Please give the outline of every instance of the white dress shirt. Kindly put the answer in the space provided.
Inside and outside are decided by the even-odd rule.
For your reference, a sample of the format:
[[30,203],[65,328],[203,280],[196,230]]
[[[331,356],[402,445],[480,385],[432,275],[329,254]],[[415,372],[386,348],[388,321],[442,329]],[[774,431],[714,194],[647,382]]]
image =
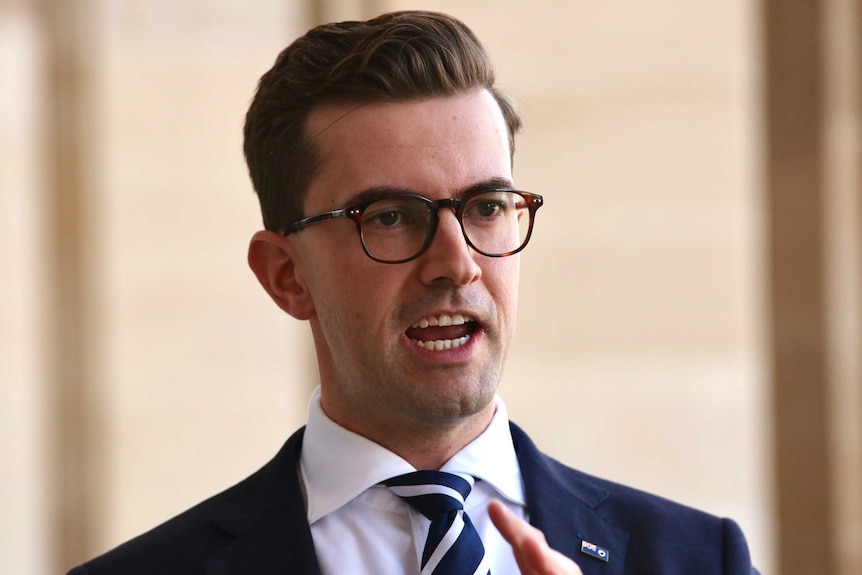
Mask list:
[[[417,575],[430,521],[379,483],[389,478],[416,470],[406,460],[377,444],[336,424],[320,408],[319,387],[312,396],[300,461],[301,477],[306,497],[309,524],[322,574]],[[465,508],[481,537],[494,575],[516,575],[520,573],[510,547],[490,521],[487,509],[492,499],[499,499],[520,518],[527,518],[521,475],[509,430],[506,407],[499,395],[495,399],[496,411],[490,424],[483,433],[444,464],[442,471],[465,473],[478,478],[465,503]]]

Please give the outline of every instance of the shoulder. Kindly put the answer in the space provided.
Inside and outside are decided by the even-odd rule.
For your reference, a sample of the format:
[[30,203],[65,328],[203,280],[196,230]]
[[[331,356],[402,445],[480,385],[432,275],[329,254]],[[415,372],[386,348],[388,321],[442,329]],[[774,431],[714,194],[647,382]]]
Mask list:
[[206,560],[231,544],[238,536],[269,516],[273,509],[302,508],[303,504],[296,479],[296,454],[301,444],[302,431],[292,436],[276,456],[263,467],[239,483],[191,508],[156,527],[71,570],[68,575],[96,575],[114,573],[129,575],[160,573],[165,575],[204,573]]
[[727,573],[753,573],[748,545],[741,529],[732,519],[717,516],[654,494],[584,474],[579,474],[582,481],[589,481],[607,490],[608,496],[596,511],[630,533],[628,555],[639,563],[650,565],[656,572],[673,573],[672,567],[682,564],[707,565],[725,569]]
[[512,423],[512,434],[527,489],[551,489],[570,494],[583,505],[600,513],[622,527],[638,530],[645,526],[652,532],[660,533],[663,528],[672,529],[683,522],[686,529],[717,524],[718,518],[707,513],[648,492],[595,476],[573,468],[541,452],[524,432]]
[[[560,516],[570,512],[579,529],[584,522],[591,523],[599,533],[615,533],[618,541],[626,540],[626,564],[633,562],[646,572],[681,573],[679,565],[718,567],[701,573],[716,572],[751,573],[752,569],[747,544],[743,533],[735,522],[645,491],[594,476],[572,468],[540,452],[522,430],[513,425],[512,432],[523,474],[528,497],[537,506],[529,509],[532,518],[534,512],[548,525],[560,525],[550,515]],[[559,507],[546,509],[562,501],[568,509],[564,511]],[[543,493],[548,490],[555,495],[552,500]]]

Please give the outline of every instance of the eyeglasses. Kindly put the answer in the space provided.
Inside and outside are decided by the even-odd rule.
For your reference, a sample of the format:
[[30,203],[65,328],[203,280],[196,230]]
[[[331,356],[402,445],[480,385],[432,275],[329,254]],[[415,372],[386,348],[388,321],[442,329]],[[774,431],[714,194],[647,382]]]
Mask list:
[[531,235],[536,211],[544,203],[541,195],[510,189],[484,189],[467,193],[463,197],[432,200],[415,194],[389,194],[376,199],[347,206],[341,209],[306,217],[289,224],[282,234],[288,235],[314,224],[341,218],[350,218],[355,222],[364,251],[372,260],[391,264],[404,263],[418,258],[430,245],[436,232],[441,208],[453,208],[467,244],[480,254],[491,257],[505,257],[520,252],[527,244]]

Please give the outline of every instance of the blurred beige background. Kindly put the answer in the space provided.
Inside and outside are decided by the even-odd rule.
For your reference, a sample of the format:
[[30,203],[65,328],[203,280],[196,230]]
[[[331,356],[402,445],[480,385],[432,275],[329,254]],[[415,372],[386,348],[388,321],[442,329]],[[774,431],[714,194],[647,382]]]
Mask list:
[[[859,36],[862,20],[858,1],[811,2],[818,17],[810,30],[820,66],[793,71],[816,87],[814,139],[799,131],[799,183],[813,174],[813,211],[797,208],[790,219],[814,257],[783,281],[781,247],[797,245],[777,233],[783,220],[774,129],[796,120],[768,97],[785,59],[765,38],[781,18],[769,4],[751,0],[517,1],[112,0],[0,0],[0,511],[0,573],[22,575],[57,572],[140,533],[255,471],[303,421],[317,372],[306,326],[280,313],[245,266],[245,246],[261,222],[241,152],[241,125],[257,80],[287,43],[317,21],[370,16],[389,9],[424,7],[456,14],[474,28],[496,61],[500,84],[516,98],[526,122],[515,159],[516,183],[546,198],[531,245],[523,255],[519,330],[501,391],[512,416],[547,451],[572,466],[738,520],[748,536],[754,560],[763,573],[862,573],[862,442],[860,174]],[[793,331],[817,336],[793,358],[813,350],[816,377],[796,377],[781,351],[786,310]],[[803,297],[802,277],[813,285],[814,312],[798,318],[781,294]],[[785,503],[809,491],[823,496],[797,513]],[[784,454],[810,472],[799,486]],[[818,544],[800,549],[794,542],[813,531]],[[798,50],[806,32],[796,29],[787,41]],[[808,447],[829,454],[824,460],[806,460]],[[806,402],[801,414],[783,409],[798,399]],[[802,161],[813,140],[815,163]]]

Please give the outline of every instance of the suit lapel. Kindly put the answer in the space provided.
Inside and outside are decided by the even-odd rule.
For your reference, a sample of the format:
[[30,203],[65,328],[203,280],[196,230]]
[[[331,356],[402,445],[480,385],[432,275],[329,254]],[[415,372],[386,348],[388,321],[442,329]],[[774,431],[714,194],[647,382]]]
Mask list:
[[[242,490],[233,497],[219,516],[212,521],[217,538],[231,537],[233,541],[222,548],[207,561],[207,575],[235,575],[239,573],[253,573],[257,575],[321,575],[314,549],[297,469],[302,442],[303,429],[294,434],[271,462],[242,484]],[[598,508],[609,495],[606,490],[591,483],[587,477],[562,465],[541,453],[521,429],[512,423],[511,432],[525,485],[528,510],[531,523],[543,532],[550,546],[571,558],[578,564],[584,575],[623,575],[629,533],[598,512]],[[581,552],[583,541],[609,551],[608,562]]]
[[308,541],[287,529],[269,528],[263,526],[260,535],[250,535],[239,538],[236,542],[214,557],[207,564],[207,575],[236,575],[245,573],[259,575],[319,575],[320,571],[314,551],[313,544],[309,536]]
[[298,462],[302,441],[303,429],[291,437],[279,453],[267,466],[246,482],[244,493],[237,496],[232,506],[212,522],[215,528],[233,537],[234,541],[216,554],[207,562],[207,575],[232,575],[248,573],[258,575],[320,575],[320,570],[315,553],[298,476]]
[[[511,424],[513,440],[524,480],[530,522],[544,533],[550,546],[571,558],[578,564],[584,575],[620,575],[624,572],[625,559],[629,536],[627,531],[612,523],[598,512],[597,508],[608,496],[607,491],[591,483],[579,473],[564,466],[541,453],[523,431],[515,425]],[[608,551],[608,562],[581,551],[584,542]]]

